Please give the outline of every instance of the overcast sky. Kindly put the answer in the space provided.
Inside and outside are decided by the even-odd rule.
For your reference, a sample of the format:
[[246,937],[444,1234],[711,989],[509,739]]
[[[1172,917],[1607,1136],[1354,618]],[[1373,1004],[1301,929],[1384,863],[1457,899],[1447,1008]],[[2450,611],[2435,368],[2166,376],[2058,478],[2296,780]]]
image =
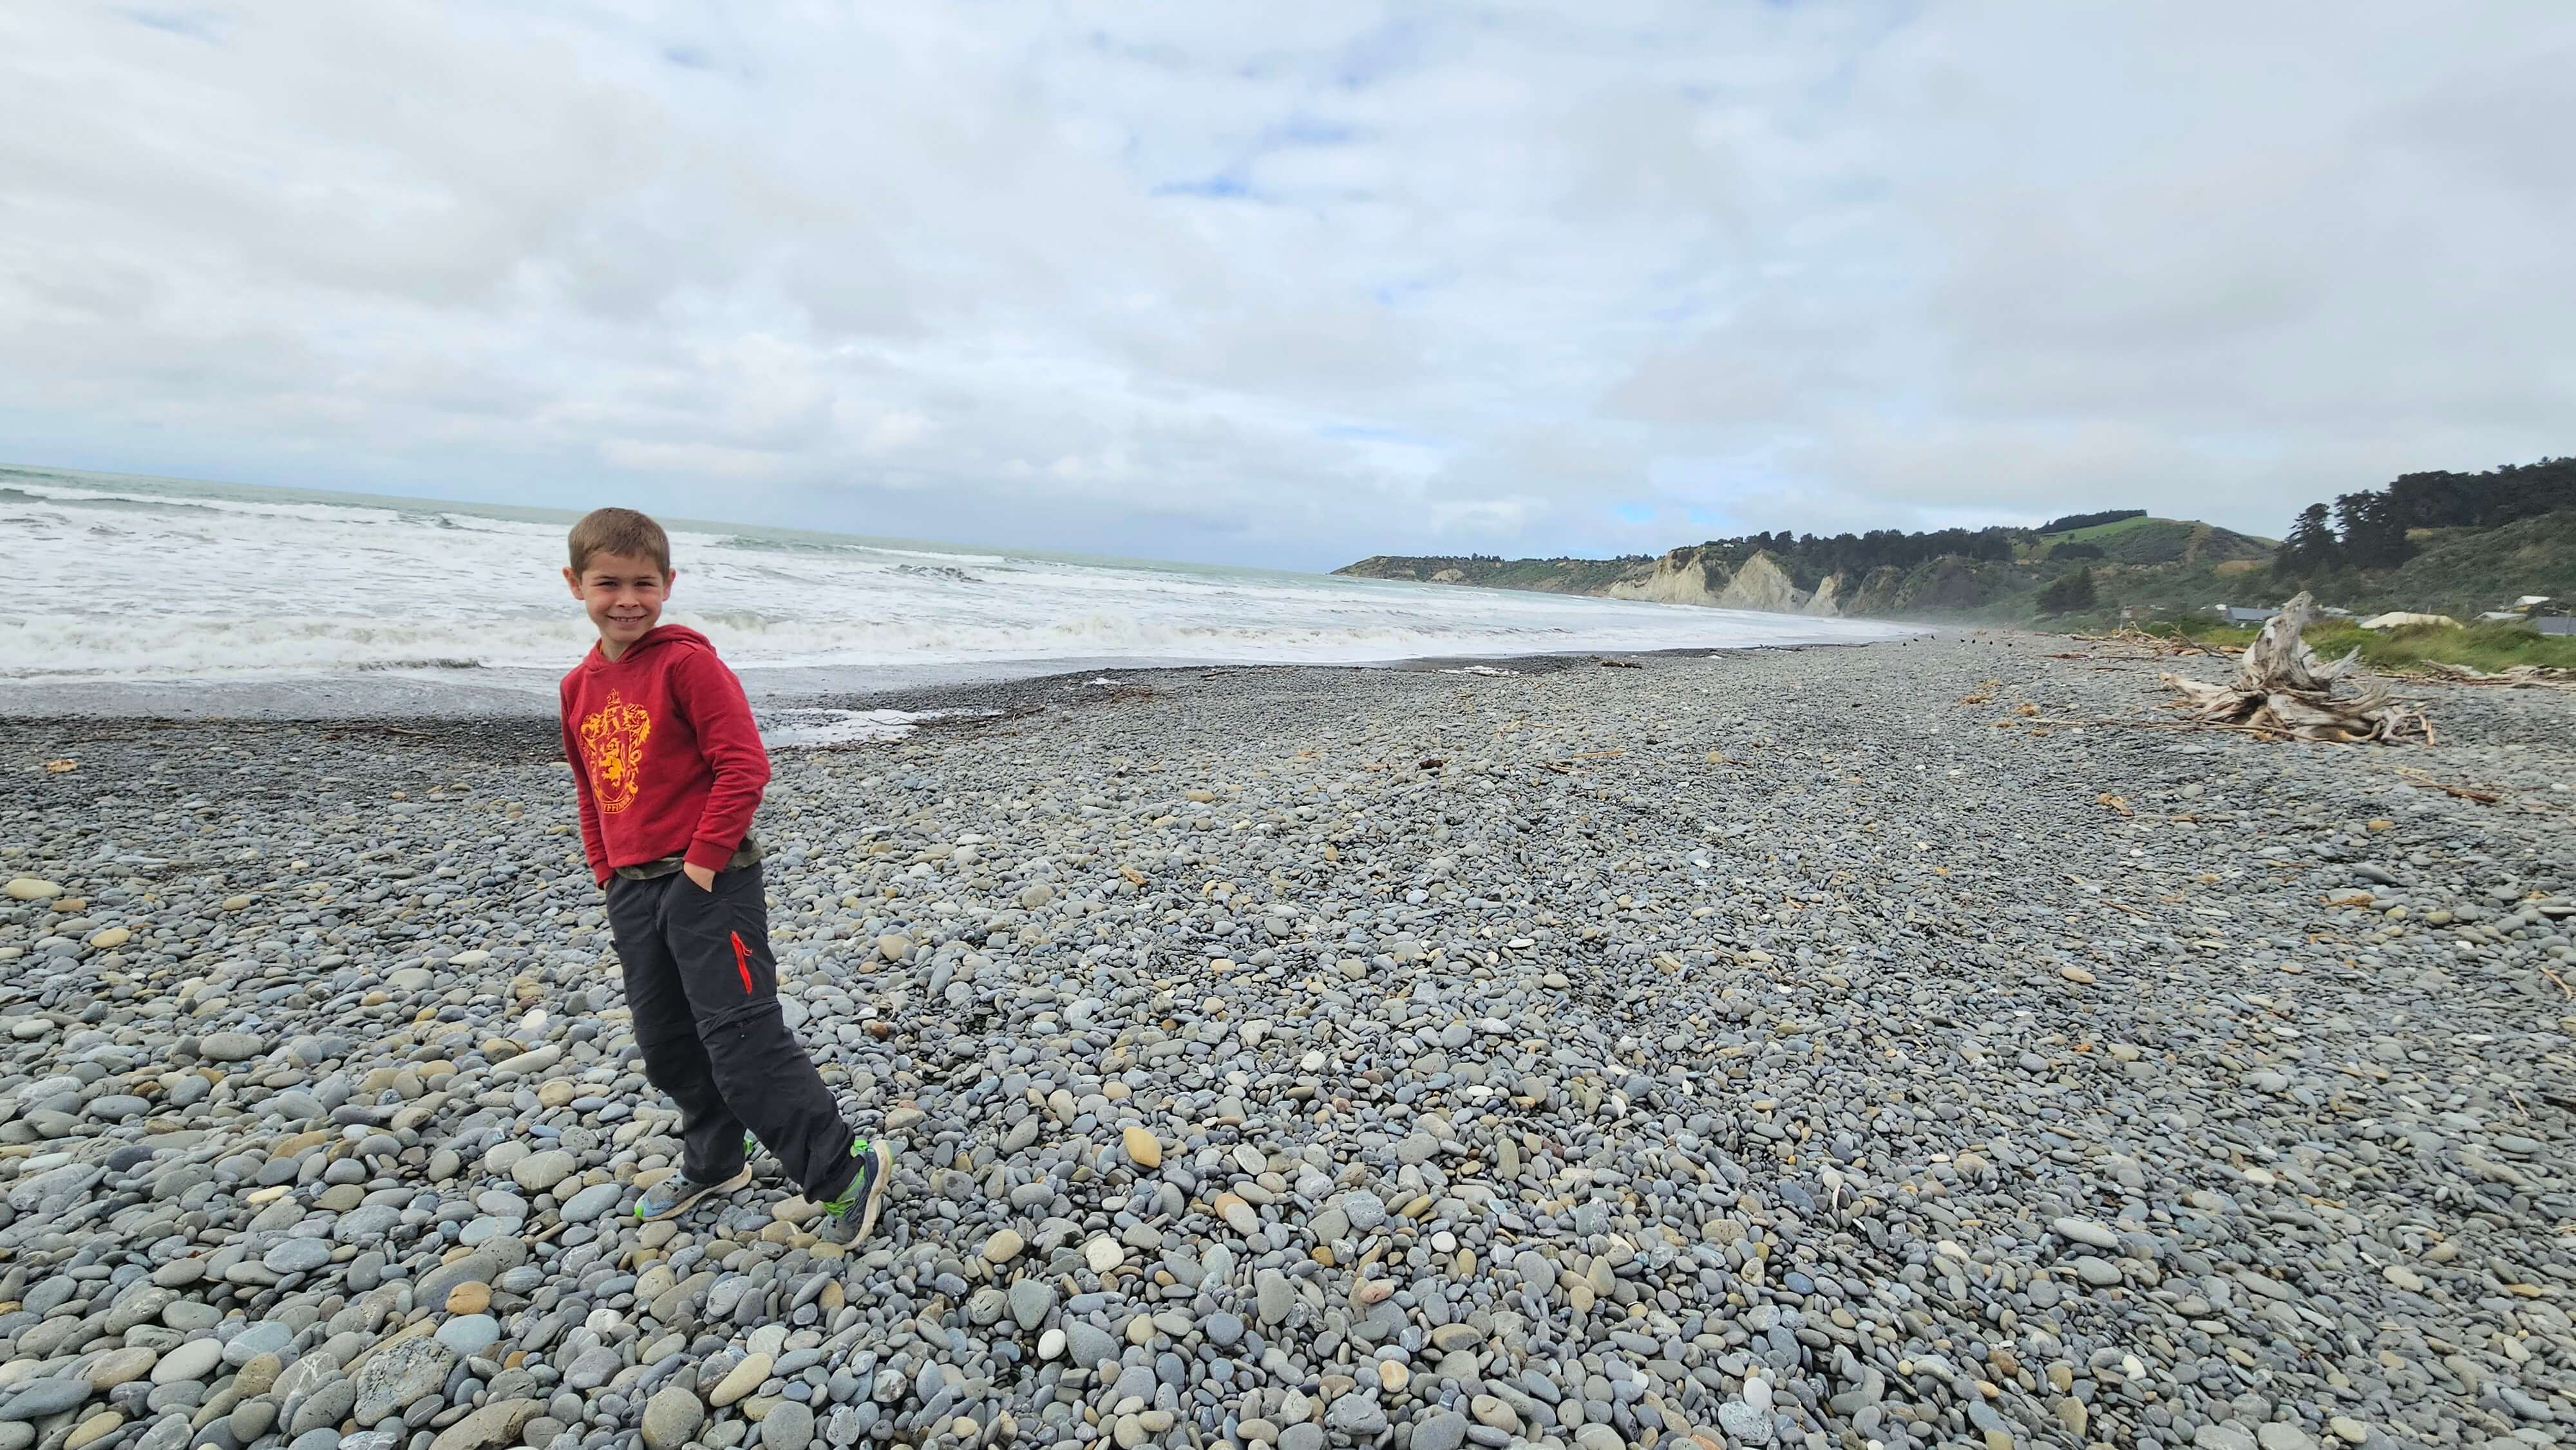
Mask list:
[[0,8],[0,461],[571,506],[622,500],[686,515],[1146,556],[1326,567],[1372,552],[1646,552],[1735,531],[2031,521],[2072,509],[2137,506],[2277,536],[2300,504],[2419,468],[2486,466],[2576,450],[2576,6],[2565,2],[1915,4],[1157,5],[94,4],[33,0]]

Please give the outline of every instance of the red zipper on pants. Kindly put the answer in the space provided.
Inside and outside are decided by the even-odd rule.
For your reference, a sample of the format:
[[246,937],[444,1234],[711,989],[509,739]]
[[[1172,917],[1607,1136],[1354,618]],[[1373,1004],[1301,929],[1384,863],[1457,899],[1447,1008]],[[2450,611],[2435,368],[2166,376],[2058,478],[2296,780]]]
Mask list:
[[738,931],[730,933],[731,942],[737,961],[737,967],[746,996],[753,994],[756,990],[746,946]]

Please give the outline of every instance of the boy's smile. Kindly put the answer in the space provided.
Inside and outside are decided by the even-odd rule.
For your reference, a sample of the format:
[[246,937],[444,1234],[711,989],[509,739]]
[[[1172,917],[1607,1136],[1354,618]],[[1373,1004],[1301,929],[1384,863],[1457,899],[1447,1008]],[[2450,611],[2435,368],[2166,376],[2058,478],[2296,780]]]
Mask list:
[[614,661],[656,626],[677,570],[666,573],[651,558],[599,552],[578,573],[567,566],[563,573],[573,595],[581,601],[600,638],[601,654]]

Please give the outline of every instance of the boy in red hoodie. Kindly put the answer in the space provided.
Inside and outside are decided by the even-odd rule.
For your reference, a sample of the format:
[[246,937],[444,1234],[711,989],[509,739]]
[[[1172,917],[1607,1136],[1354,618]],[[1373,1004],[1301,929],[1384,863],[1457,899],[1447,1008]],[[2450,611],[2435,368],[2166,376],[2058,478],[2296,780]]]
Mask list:
[[570,530],[566,580],[598,631],[598,644],[560,684],[565,755],[573,766],[585,855],[602,887],[646,1076],[680,1108],[685,1151],[680,1171],[647,1189],[635,1209],[640,1220],[674,1217],[704,1195],[736,1191],[751,1181],[748,1154],[756,1139],[824,1212],[817,1237],[846,1245],[872,1231],[892,1172],[891,1148],[856,1137],[782,1017],[767,932],[761,853],[749,830],[771,770],[741,685],[700,633],[657,623],[674,577],[665,531],[641,512],[609,507],[587,514]]

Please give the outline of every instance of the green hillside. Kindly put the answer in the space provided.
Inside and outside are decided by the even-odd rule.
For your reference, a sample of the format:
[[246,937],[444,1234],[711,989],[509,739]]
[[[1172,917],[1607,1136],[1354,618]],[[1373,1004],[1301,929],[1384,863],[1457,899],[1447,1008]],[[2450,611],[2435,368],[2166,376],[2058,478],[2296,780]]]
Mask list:
[[2400,608],[2471,618],[2530,594],[2576,603],[2576,460],[2549,459],[2477,474],[2409,473],[2381,490],[2343,495],[2332,508],[2312,506],[2281,542],[2190,520],[2119,509],[2068,515],[2039,530],[1999,527],[1918,533],[1884,530],[1828,536],[1763,533],[1684,546],[1659,557],[1508,559],[1491,556],[1378,556],[1335,571],[1355,576],[1799,612],[2071,627],[2207,614],[2216,606],[2267,607],[2304,586],[2325,604],[2367,614]]
[[2413,538],[2420,551],[2390,571],[2338,569],[2321,572],[2302,580],[2318,597],[2357,611],[2372,612],[2401,609],[2443,614],[2465,620],[2526,595],[2546,596],[2557,602],[2557,612],[2576,612],[2576,509],[2516,521],[2493,529],[2459,528],[2420,532]]
[[2153,530],[2159,526],[2172,525],[2178,521],[2158,517],[2140,516],[2073,529],[2044,533],[2041,537],[2053,541],[2099,542],[2143,529]]
[[1602,560],[1568,558],[1507,560],[1494,556],[1376,556],[1335,571],[1350,576],[1594,596],[1610,595],[1615,585],[1632,598],[1659,576],[1688,575],[1716,591],[1758,557],[1768,560],[1798,597],[1755,604],[1760,608],[1804,608],[1807,598],[1830,586],[1837,614],[1995,622],[2021,622],[2037,616],[2036,598],[2049,584],[2081,567],[2091,572],[2099,607],[2116,611],[2124,603],[2183,609],[2239,600],[2238,575],[2264,568],[2273,544],[2196,520],[2137,517],[2051,534],[2005,528],[1920,534],[1885,531],[1829,538],[1767,534],[1683,546],[1657,558],[1642,555]]
[[2303,586],[2323,600],[2356,610],[2408,609],[2463,617],[2507,607],[2519,596],[2551,596],[2561,614],[2576,600],[2576,457],[2556,457],[2474,473],[2431,471],[2403,474],[2382,488],[2348,493],[2301,510],[2277,551],[2272,573],[2283,593]]
[[2064,551],[2067,545],[2099,547],[2105,560],[2126,564],[2217,563],[2248,559],[2270,559],[2278,541],[2241,534],[2199,521],[2139,517],[2039,537],[2048,546],[2047,557],[2071,562],[2077,555]]

